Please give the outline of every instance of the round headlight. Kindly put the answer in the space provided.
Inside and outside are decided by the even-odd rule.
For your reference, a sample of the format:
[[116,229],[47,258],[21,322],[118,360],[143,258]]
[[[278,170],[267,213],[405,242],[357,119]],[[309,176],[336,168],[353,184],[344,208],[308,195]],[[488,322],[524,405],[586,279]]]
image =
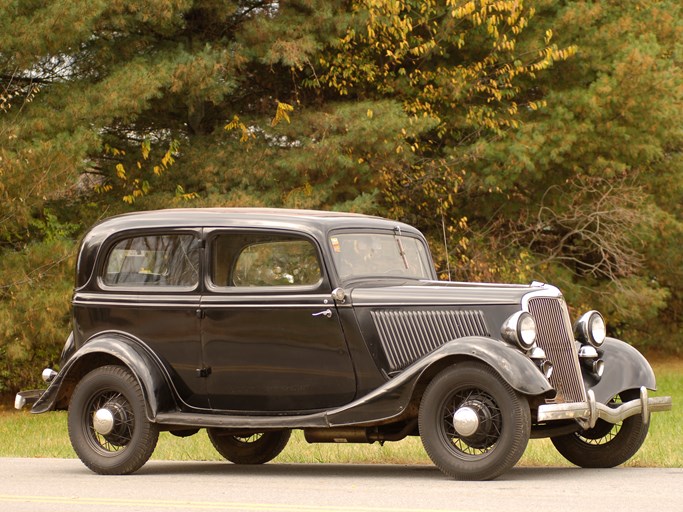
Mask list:
[[581,342],[589,344],[595,347],[601,346],[606,337],[606,327],[604,319],[600,313],[596,311],[590,311],[586,313],[576,322],[574,330],[576,338]]
[[504,340],[512,344],[517,344],[522,350],[528,350],[532,348],[536,339],[536,325],[534,320],[530,313],[523,311],[518,311],[507,319],[503,324],[501,330],[501,334]]
[[521,340],[521,344],[524,348],[529,349],[532,347],[536,339],[536,326],[535,322],[533,318],[529,313],[525,315],[521,315],[519,321],[519,335]]

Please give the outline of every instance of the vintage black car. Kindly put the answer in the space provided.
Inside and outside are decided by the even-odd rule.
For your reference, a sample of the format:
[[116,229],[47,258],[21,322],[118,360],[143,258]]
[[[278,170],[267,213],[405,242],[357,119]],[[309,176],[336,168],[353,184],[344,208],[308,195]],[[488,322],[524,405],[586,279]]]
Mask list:
[[68,430],[74,450],[86,466],[100,474],[126,474],[138,470],[153,453],[160,430],[186,437],[205,427],[218,453],[236,464],[268,463],[284,449],[292,429],[301,429],[309,442],[386,442],[419,435],[428,454],[442,472],[457,479],[493,479],[512,467],[521,457],[531,437],[549,437],[562,455],[581,467],[612,467],[634,456],[646,437],[651,412],[671,409],[671,397],[648,397],[656,387],[653,370],[641,354],[625,342],[607,337],[603,317],[594,310],[582,315],[572,329],[568,308],[559,290],[546,284],[514,285],[473,284],[438,281],[424,235],[410,225],[375,217],[315,210],[235,209],[176,209],[121,215],[95,225],[83,239],[78,257],[73,302],[73,330],[63,349],[58,371],[44,370],[48,390],[19,392],[15,407],[33,404],[33,413],[68,408]]

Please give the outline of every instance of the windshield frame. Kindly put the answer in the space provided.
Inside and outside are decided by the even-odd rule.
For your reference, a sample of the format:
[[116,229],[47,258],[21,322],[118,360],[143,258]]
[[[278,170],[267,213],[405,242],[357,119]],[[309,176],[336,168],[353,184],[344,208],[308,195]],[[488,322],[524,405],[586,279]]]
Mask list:
[[[425,239],[418,233],[396,228],[392,229],[353,229],[335,230],[328,233],[326,243],[336,275],[342,283],[357,281],[397,280],[426,281],[435,279],[435,272],[430,251]],[[385,268],[381,265],[388,262],[377,255],[391,255],[392,259]],[[351,261],[344,261],[341,256],[345,251]],[[371,256],[371,249],[378,251],[375,256]],[[361,242],[360,247],[356,243],[352,250],[353,242]],[[407,265],[406,272],[401,267]],[[363,241],[367,247],[362,247]],[[365,257],[365,261],[358,259]],[[412,266],[414,271],[410,272]],[[371,247],[374,241],[375,246]]]

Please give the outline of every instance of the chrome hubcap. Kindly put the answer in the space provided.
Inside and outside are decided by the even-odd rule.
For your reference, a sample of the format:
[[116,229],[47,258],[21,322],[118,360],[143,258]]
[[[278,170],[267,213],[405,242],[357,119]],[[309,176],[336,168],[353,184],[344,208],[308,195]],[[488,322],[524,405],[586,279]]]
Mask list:
[[453,416],[453,426],[458,434],[463,437],[468,437],[473,435],[478,430],[480,423],[477,412],[472,408],[467,405],[456,410]]
[[114,428],[115,420],[114,415],[112,411],[106,408],[100,408],[94,413],[93,418],[93,427],[96,432],[101,435],[105,436],[112,432]]

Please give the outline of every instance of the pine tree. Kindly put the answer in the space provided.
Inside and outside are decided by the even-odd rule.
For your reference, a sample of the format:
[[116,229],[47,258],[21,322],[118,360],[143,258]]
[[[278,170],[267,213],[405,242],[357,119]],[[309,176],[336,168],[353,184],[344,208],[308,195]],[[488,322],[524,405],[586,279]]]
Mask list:
[[[497,138],[478,140],[479,158],[468,175],[464,200],[471,227],[475,227],[481,240],[494,239],[500,248],[511,247],[509,254],[524,254],[516,268],[537,279],[558,283],[576,304],[601,308],[607,315],[614,332],[643,345],[651,343],[680,349],[682,283],[680,241],[682,233],[683,175],[683,57],[680,42],[683,31],[683,12],[679,1],[593,2],[537,2],[537,16],[556,29],[559,45],[576,45],[576,56],[557,64],[553,72],[540,77],[528,91],[544,96],[546,108],[526,112],[522,126]],[[533,37],[538,24],[528,34]]]
[[[337,117],[346,115],[328,107],[329,117],[307,114],[307,101],[317,102],[318,93],[302,87],[301,77],[316,59],[313,54],[340,30],[337,2],[244,0],[236,1],[204,0],[55,0],[0,1],[0,249],[3,262],[15,262],[0,269],[0,321],[3,327],[3,351],[10,366],[2,375],[21,373],[20,367],[36,366],[36,354],[58,356],[61,342],[53,327],[68,333],[68,286],[63,285],[75,246],[73,238],[99,217],[133,209],[190,204],[298,204],[297,194],[316,207],[327,201],[351,202],[360,194],[331,175],[309,179],[299,169],[285,165],[282,154],[302,144],[298,133],[288,135],[288,118],[315,118],[320,130],[337,130]],[[33,310],[22,304],[32,292],[42,295],[34,304],[52,303],[55,326],[39,326],[37,333],[26,328]],[[332,194],[311,202],[308,189],[319,182]],[[322,152],[333,168],[336,156]],[[317,137],[319,132],[312,130],[305,137]]]
[[[656,314],[680,318],[681,155],[681,8],[674,0],[626,2],[395,0],[136,0],[0,0],[0,307],[5,375],[16,375],[56,357],[68,324],[69,270],[78,234],[101,216],[132,210],[185,205],[277,206],[349,210],[392,215],[416,224],[437,241],[446,232],[456,277],[463,279],[546,280],[560,283],[578,303],[600,304],[624,330],[638,325],[631,312],[637,311],[642,325]],[[37,307],[52,314],[53,325],[27,330]],[[446,252],[438,242],[433,247],[441,266]],[[14,376],[0,380],[0,389],[18,382]]]

